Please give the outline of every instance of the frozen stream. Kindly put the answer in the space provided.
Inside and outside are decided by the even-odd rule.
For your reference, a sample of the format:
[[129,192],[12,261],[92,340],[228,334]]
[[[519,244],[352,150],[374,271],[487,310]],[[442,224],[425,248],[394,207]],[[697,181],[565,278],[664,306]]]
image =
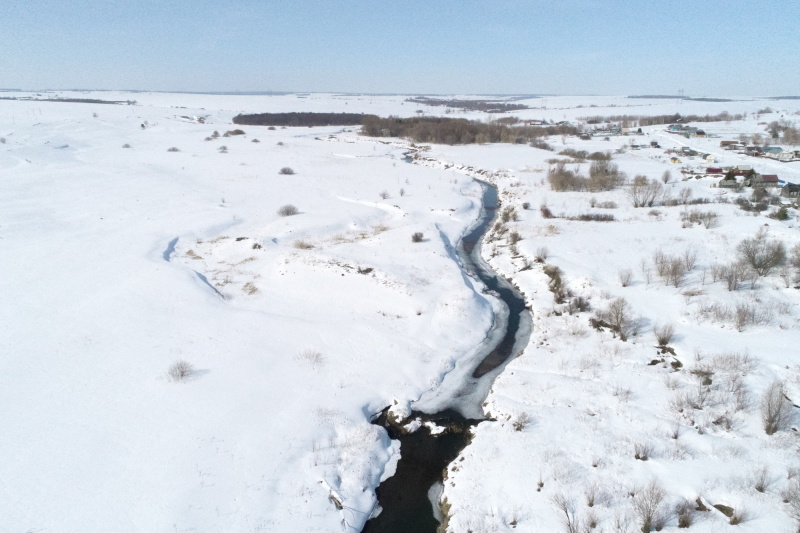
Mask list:
[[[469,442],[469,428],[483,421],[481,406],[497,374],[527,343],[530,332],[531,318],[522,296],[504,279],[498,276],[480,256],[480,241],[493,222],[498,205],[497,188],[483,181],[483,207],[479,221],[458,243],[457,251],[462,267],[472,281],[485,287],[483,292],[499,299],[500,312],[496,313],[494,324],[473,363],[464,371],[451,373],[442,384],[440,394],[432,401],[421,400],[407,419],[399,423],[393,421],[387,408],[373,422],[385,427],[391,438],[401,442],[401,456],[394,475],[383,482],[376,491],[382,512],[365,524],[364,532],[397,533],[434,533],[439,525],[436,516],[443,472]],[[408,433],[401,426],[414,420],[433,423],[424,424],[413,433]]]

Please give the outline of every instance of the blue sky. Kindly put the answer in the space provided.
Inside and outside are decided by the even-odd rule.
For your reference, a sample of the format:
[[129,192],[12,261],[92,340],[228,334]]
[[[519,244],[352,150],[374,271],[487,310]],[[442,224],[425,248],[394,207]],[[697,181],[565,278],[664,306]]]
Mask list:
[[88,0],[2,0],[0,11],[0,87],[28,89],[64,88],[200,91],[304,91],[426,93],[622,94],[676,94],[679,89],[692,96],[765,95],[800,94],[800,3],[794,0],[724,1],[465,0],[394,1],[328,0],[131,0],[127,2]]

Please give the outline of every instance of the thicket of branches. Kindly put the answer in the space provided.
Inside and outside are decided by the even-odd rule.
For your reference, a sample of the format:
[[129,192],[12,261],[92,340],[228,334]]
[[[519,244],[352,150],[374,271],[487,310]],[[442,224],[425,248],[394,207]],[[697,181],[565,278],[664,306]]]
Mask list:
[[424,142],[444,144],[503,143],[513,143],[524,144],[545,136],[558,135],[577,134],[578,130],[573,126],[547,126],[539,127],[533,126],[513,127],[503,124],[437,117],[420,117],[404,118],[394,117],[382,118],[372,115],[365,115],[362,127],[362,134],[373,137],[399,137],[408,138],[416,142]]
[[241,125],[268,126],[285,126],[296,127],[319,126],[348,126],[361,125],[368,115],[352,113],[326,113],[304,112],[292,112],[288,113],[275,113],[241,114],[233,118],[233,123]]
[[578,191],[587,190],[593,192],[612,190],[626,181],[626,175],[618,169],[617,165],[606,160],[593,161],[589,169],[589,177],[584,177],[577,172],[566,168],[566,163],[561,161],[549,169],[547,178],[553,191]]

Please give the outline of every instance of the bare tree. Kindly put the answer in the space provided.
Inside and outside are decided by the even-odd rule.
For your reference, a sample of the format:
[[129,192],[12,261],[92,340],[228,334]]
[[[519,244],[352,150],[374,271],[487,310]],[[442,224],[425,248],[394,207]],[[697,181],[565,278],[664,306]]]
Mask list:
[[753,237],[742,241],[737,248],[741,259],[752,267],[755,272],[760,276],[766,276],[775,268],[786,262],[786,249],[783,243],[776,240],[768,240],[766,232],[762,229]]
[[618,276],[620,283],[622,287],[627,287],[630,285],[632,278],[632,271],[629,269],[620,269],[618,272]]
[[692,191],[689,187],[685,187],[678,193],[678,198],[681,204],[685,205],[688,204],[692,196]]
[[633,180],[628,190],[628,194],[632,202],[634,207],[643,207],[645,206],[652,207],[654,203],[662,197],[664,193],[664,186],[658,181],[649,179],[643,175],[636,175]]
[[599,318],[608,323],[615,332],[619,333],[620,339],[624,341],[627,340],[628,336],[636,332],[637,322],[633,317],[630,305],[624,298],[617,298],[610,303],[606,311],[598,313]]
[[789,426],[792,420],[791,403],[787,400],[783,384],[779,381],[774,381],[763,393],[761,404],[761,414],[762,424],[766,434],[771,435]]
[[664,501],[666,497],[666,492],[664,488],[654,480],[648,484],[646,488],[636,494],[633,504],[635,511],[641,522],[641,532],[648,533],[654,527],[660,530],[667,518],[668,517],[664,506]]
[[716,275],[726,283],[728,291],[734,291],[739,289],[743,281],[746,279],[749,269],[748,265],[741,261],[737,261],[728,265],[724,265],[717,268]]

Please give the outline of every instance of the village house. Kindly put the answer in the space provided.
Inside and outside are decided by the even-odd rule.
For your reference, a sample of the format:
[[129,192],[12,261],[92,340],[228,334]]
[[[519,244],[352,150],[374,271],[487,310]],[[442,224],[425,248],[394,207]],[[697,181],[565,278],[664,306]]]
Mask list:
[[779,183],[779,179],[777,175],[771,174],[767,175],[767,174],[761,175],[756,173],[751,176],[746,184],[755,188],[761,187],[766,188],[774,188],[778,187]]
[[782,189],[781,196],[787,198],[800,198],[800,185],[790,183],[785,185]]

